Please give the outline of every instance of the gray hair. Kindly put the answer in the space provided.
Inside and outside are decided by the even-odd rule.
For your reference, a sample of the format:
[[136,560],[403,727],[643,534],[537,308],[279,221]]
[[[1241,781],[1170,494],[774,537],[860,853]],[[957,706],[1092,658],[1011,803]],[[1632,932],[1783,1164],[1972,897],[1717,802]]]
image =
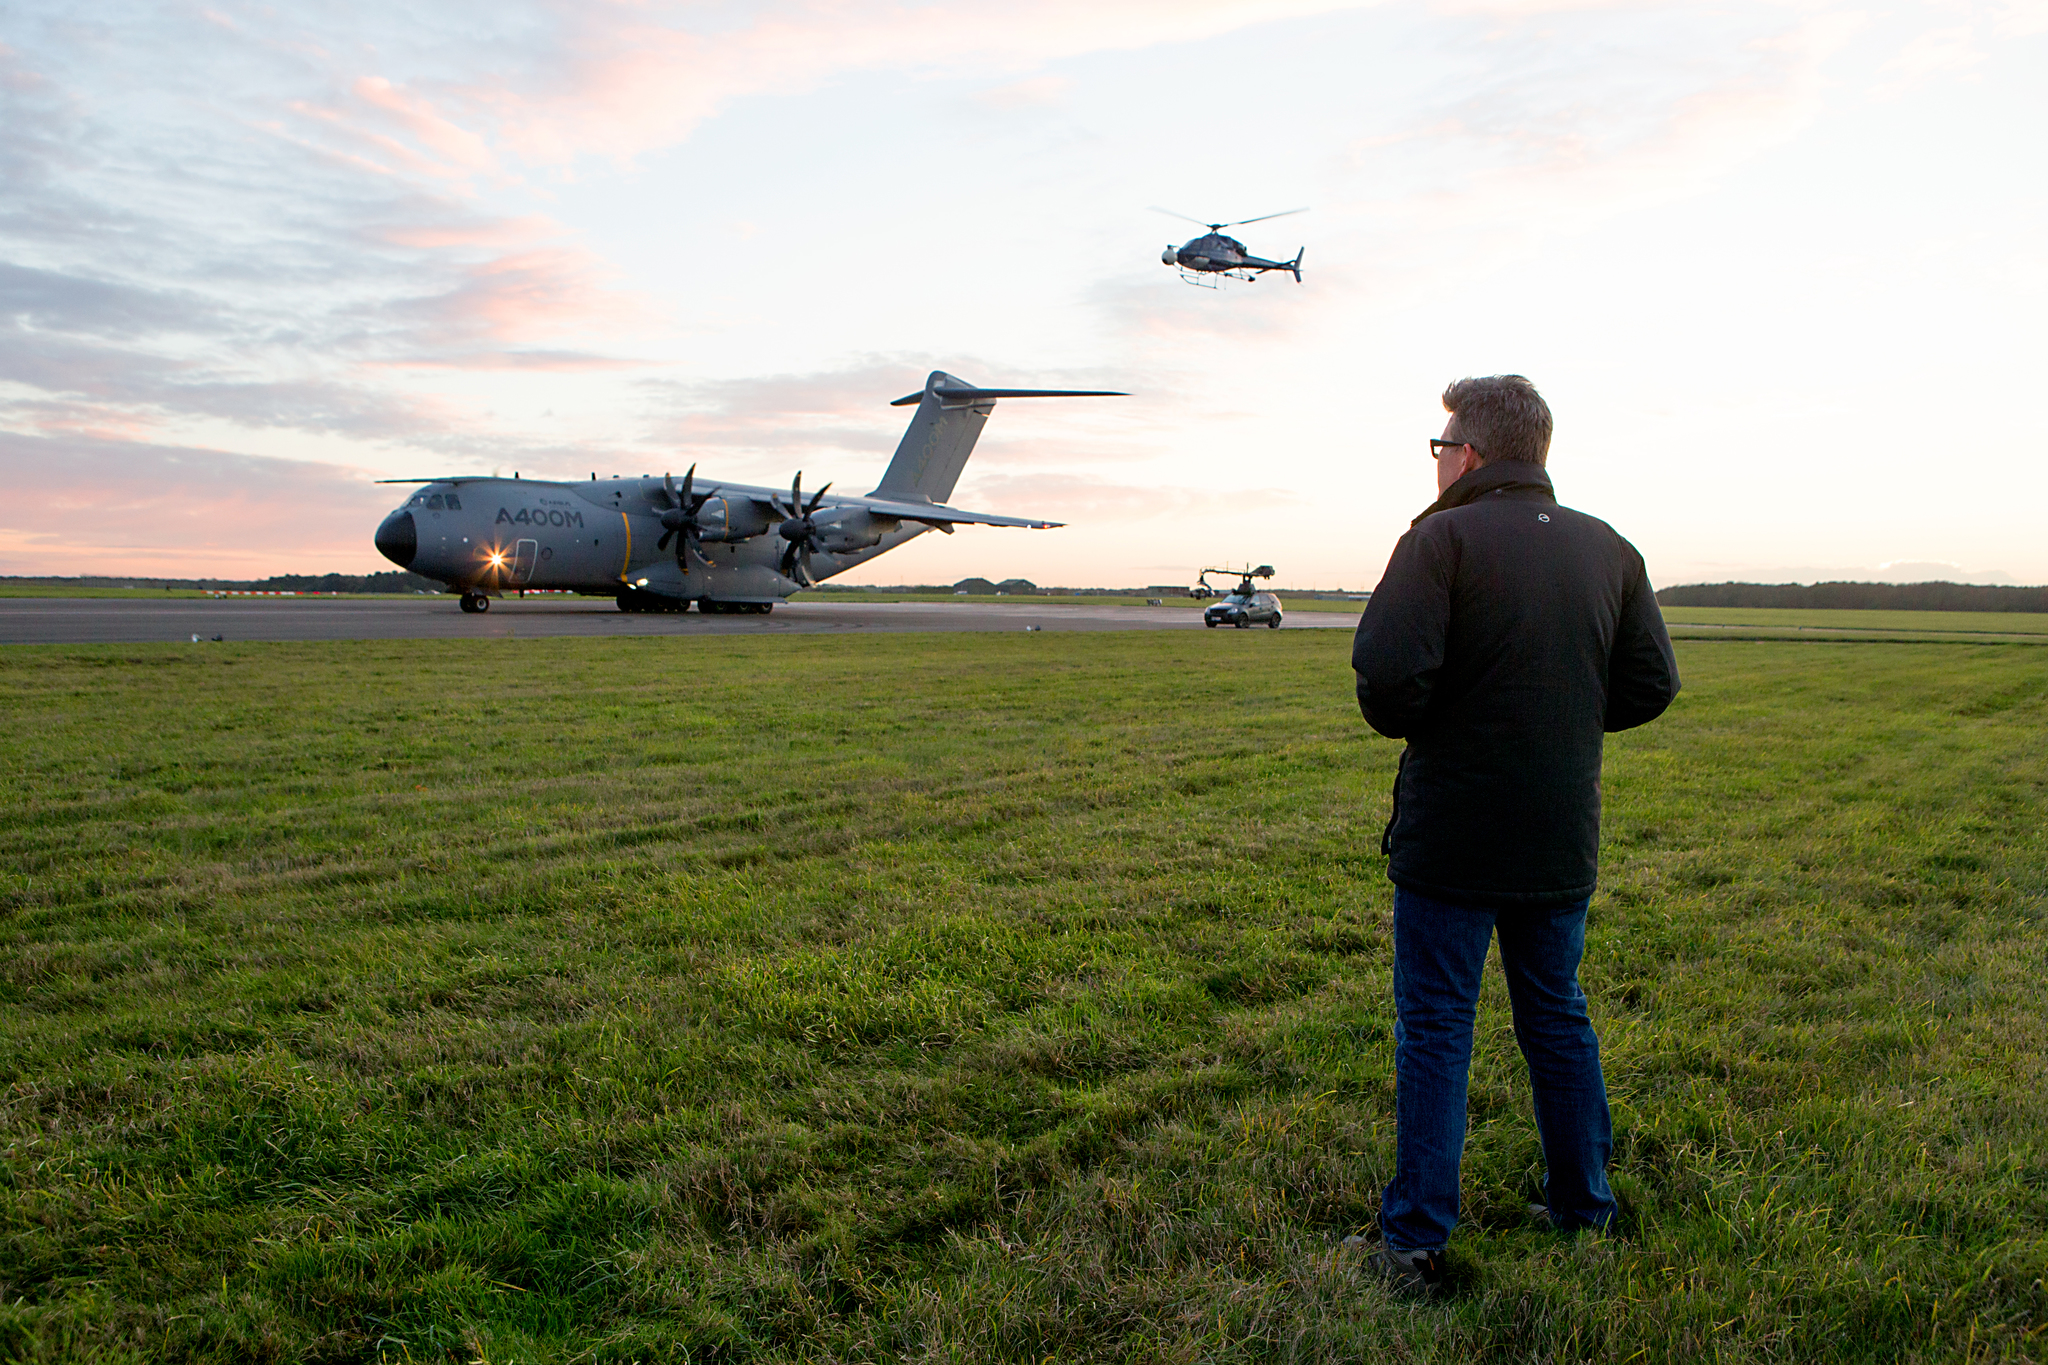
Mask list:
[[1507,460],[1523,461],[1544,466],[1554,426],[1551,411],[1529,379],[1513,374],[1461,379],[1451,384],[1442,395],[1443,407],[1454,417],[1457,435],[1478,450],[1485,464]]

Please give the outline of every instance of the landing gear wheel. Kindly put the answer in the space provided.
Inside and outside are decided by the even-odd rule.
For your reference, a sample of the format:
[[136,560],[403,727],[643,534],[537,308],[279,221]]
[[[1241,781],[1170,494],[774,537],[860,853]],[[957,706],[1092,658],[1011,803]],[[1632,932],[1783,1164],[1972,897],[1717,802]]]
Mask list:
[[490,598],[478,593],[465,593],[462,597],[460,603],[462,610],[467,613],[483,613],[489,611]]

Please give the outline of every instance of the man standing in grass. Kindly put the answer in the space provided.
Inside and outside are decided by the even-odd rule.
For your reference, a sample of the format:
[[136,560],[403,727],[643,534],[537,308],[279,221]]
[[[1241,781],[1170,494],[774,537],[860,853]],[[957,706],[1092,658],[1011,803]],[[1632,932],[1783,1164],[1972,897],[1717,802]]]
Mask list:
[[1436,1291],[1443,1286],[1443,1252],[1457,1215],[1475,1009],[1490,938],[1498,931],[1518,1042],[1528,1065],[1547,1170],[1543,1212],[1559,1231],[1606,1227],[1617,1211],[1605,1174],[1613,1139],[1597,1043],[1577,977],[1596,874],[1603,734],[1643,724],[1662,713],[1679,689],[1673,652],[1639,552],[1602,521],[1559,506],[1544,468],[1553,427],[1550,409],[1527,378],[1510,375],[1458,380],[1442,396],[1450,419],[1430,446],[1440,495],[1400,540],[1358,626],[1352,657],[1363,716],[1383,736],[1406,739],[1382,847],[1395,888],[1396,1164],[1381,1207],[1375,1265],[1403,1290]]

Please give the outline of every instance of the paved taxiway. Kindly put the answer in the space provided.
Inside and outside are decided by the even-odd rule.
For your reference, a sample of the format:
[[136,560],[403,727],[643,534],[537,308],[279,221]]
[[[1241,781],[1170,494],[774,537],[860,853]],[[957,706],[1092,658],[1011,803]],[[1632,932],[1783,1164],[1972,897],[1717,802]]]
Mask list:
[[[0,644],[134,643],[224,639],[230,641],[334,641],[388,639],[500,638],[966,631],[1071,631],[1203,629],[1199,611],[1188,607],[951,604],[940,602],[846,603],[807,601],[778,605],[769,616],[622,613],[610,600],[558,598],[497,600],[486,615],[465,615],[451,596],[413,600],[326,598],[136,600],[132,599],[0,598]],[[1350,612],[1289,613],[1285,627],[1353,628],[1357,618]]]

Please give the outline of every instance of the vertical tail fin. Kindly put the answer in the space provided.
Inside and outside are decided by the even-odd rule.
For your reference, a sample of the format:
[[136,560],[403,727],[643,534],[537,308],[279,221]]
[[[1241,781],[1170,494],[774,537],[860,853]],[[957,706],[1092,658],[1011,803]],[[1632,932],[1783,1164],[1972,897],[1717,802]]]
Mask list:
[[1044,396],[1127,396],[1113,391],[1042,390],[979,388],[939,370],[930,373],[921,392],[894,401],[891,406],[918,406],[883,478],[871,496],[943,504],[951,495],[997,398]]
[[1297,283],[1301,283],[1301,262],[1306,249],[1298,248],[1296,257],[1289,263],[1288,267]]
[[[905,405],[914,401],[918,406],[874,495],[942,503],[951,495],[994,405],[993,399],[979,400],[964,396],[975,392],[972,386],[943,371],[932,371],[920,393],[896,402]],[[942,389],[961,391],[962,397],[942,397]]]

